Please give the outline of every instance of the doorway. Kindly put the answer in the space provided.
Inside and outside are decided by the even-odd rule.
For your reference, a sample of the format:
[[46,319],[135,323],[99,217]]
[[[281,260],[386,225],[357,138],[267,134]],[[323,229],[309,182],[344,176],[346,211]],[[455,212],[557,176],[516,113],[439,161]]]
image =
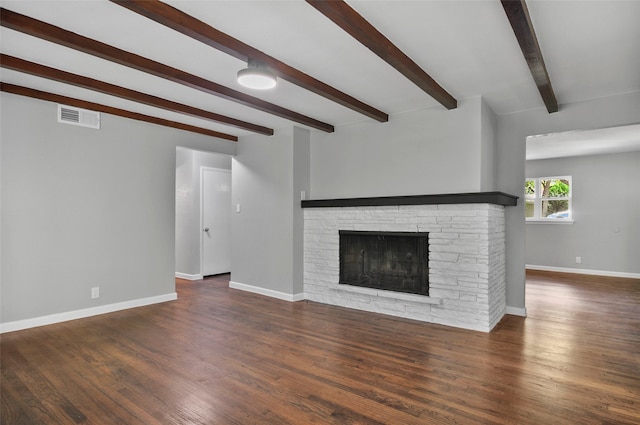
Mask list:
[[[222,170],[230,179],[231,173],[232,155],[227,155],[190,149],[179,146],[176,150],[176,168],[175,255],[175,273],[176,277],[188,280],[198,280],[203,278],[203,272],[208,274],[211,272],[203,268],[203,257],[202,252],[204,227],[202,223],[202,202],[201,167]],[[222,230],[223,224],[216,224],[214,228],[217,233]],[[231,195],[231,183],[228,179],[227,188],[227,195]],[[227,206],[227,211],[231,213],[231,202],[230,197]],[[231,229],[230,222],[227,226],[230,239]],[[230,249],[226,255],[230,258]],[[226,272],[230,271],[228,265]]]

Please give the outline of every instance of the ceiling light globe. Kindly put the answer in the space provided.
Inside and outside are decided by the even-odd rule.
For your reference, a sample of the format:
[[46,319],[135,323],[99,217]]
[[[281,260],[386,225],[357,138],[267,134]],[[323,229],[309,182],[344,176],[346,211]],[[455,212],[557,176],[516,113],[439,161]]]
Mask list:
[[250,67],[240,70],[237,74],[237,79],[238,83],[245,87],[260,90],[266,90],[274,88],[277,83],[276,75],[272,72],[266,69]]

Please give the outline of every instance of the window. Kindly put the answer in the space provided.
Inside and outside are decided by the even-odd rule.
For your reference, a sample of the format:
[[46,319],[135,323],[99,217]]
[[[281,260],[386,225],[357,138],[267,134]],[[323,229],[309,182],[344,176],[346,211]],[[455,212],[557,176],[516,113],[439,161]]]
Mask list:
[[527,178],[525,184],[525,202],[526,220],[531,221],[558,222],[572,222],[572,191],[571,176],[561,176],[559,177],[549,177]]

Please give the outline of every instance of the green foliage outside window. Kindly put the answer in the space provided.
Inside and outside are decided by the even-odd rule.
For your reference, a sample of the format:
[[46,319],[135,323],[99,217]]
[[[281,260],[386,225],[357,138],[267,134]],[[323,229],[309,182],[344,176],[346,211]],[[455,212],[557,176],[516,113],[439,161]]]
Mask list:
[[534,195],[535,193],[535,180],[527,180],[525,184],[525,194],[528,195]]
[[527,179],[525,182],[525,205],[526,217],[529,219],[562,219],[569,220],[571,217],[571,177],[564,177],[548,178],[545,177],[541,178]]

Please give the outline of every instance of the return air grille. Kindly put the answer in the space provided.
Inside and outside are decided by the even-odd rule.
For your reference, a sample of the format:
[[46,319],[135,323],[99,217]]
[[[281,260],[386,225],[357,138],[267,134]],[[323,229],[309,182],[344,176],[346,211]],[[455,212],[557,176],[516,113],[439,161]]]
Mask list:
[[73,107],[62,105],[58,105],[58,122],[68,124],[97,129],[100,129],[100,112],[91,111]]

